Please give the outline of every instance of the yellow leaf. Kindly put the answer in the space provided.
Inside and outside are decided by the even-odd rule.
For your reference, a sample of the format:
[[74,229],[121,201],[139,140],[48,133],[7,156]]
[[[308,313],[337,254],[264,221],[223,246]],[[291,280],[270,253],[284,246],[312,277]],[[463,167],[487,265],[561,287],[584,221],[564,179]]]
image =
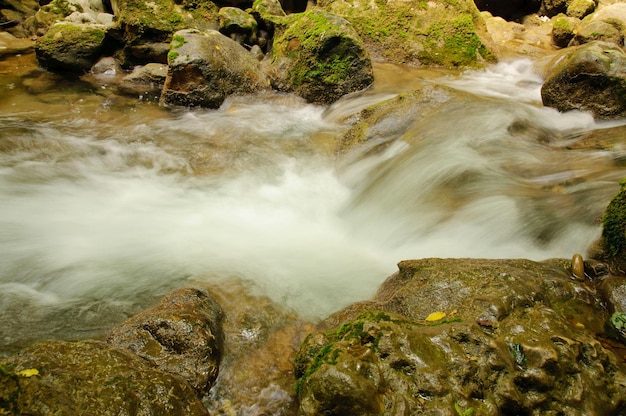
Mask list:
[[28,369],[22,370],[16,373],[18,376],[25,377],[31,377],[37,375],[39,375],[39,371],[37,369],[31,368],[33,369]]
[[215,45],[215,47],[217,50],[221,50],[220,49],[219,45]]
[[437,311],[432,313],[424,320],[429,321],[437,321],[443,319],[446,315],[446,313],[445,312]]

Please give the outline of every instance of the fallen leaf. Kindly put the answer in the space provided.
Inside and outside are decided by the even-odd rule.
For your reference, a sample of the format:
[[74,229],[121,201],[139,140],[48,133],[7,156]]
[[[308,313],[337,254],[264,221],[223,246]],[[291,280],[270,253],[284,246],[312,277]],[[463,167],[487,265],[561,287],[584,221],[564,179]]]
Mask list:
[[20,371],[16,373],[18,376],[25,377],[33,377],[31,376],[39,375],[39,371],[36,369],[32,368],[30,369],[25,369]]
[[428,321],[437,321],[442,319],[446,316],[446,312],[436,311],[427,316],[425,320]]

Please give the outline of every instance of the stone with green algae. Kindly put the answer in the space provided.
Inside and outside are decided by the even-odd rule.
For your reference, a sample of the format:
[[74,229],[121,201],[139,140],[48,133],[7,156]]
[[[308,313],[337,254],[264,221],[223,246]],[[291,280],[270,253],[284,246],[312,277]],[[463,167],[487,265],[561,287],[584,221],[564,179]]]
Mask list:
[[57,23],[51,27],[45,35],[36,42],[35,49],[37,58],[42,67],[54,71],[83,73],[90,69],[93,64],[97,61],[104,46],[106,29],[98,26],[67,23]]
[[39,416],[54,414],[73,415],[85,414],[100,415],[113,414],[117,415],[144,414],[168,416],[183,415],[208,415],[207,411],[188,383],[183,379],[151,367],[147,362],[130,352],[98,341],[70,342],[47,341],[31,346],[0,362],[0,414],[25,414]]

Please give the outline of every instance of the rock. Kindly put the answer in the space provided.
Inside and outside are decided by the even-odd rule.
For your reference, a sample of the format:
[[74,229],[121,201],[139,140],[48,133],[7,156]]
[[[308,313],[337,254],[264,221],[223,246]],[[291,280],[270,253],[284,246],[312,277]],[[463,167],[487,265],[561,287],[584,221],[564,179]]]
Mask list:
[[612,25],[603,21],[591,21],[581,24],[577,29],[575,35],[570,42],[568,46],[575,46],[596,41],[602,41],[612,43],[618,45],[622,44],[623,37],[620,31]]
[[618,414],[626,399],[623,387],[626,376],[612,352],[604,348],[594,336],[604,325],[603,314],[598,314],[600,302],[586,286],[570,277],[568,259],[539,263],[523,260],[423,259],[400,262],[398,272],[385,281],[372,301],[355,304],[325,320],[321,326],[326,331],[310,335],[302,344],[295,363],[301,415],[330,414],[348,414],[347,406],[365,415],[444,414],[462,413],[472,408],[475,414]]
[[233,7],[224,7],[219,10],[218,16],[219,22],[219,32],[241,44],[250,46],[257,43],[257,30],[258,26],[254,17],[241,9]]
[[586,16],[594,12],[597,4],[595,0],[570,0],[567,5],[566,14],[569,16],[581,19]]
[[592,42],[573,48],[568,48],[554,60],[550,70],[541,89],[542,102],[546,106],[553,107],[561,111],[577,110],[589,111],[596,117],[606,119],[626,116],[626,53],[619,47],[614,44],[602,42]]
[[361,40],[347,20],[320,10],[312,10],[301,14],[290,15],[285,25],[278,29],[275,35],[270,59],[266,69],[272,85],[277,90],[296,94],[311,102],[321,104],[330,104],[346,94],[364,89],[373,82],[372,64],[369,56]]
[[580,23],[580,19],[568,16],[562,13],[552,18],[553,29],[552,30],[552,41],[557,47],[564,48],[568,46],[570,42],[574,37],[576,28]]
[[293,312],[263,296],[257,296],[250,292],[250,288],[241,283],[225,281],[218,286],[208,289],[224,309],[227,318],[224,323],[225,341],[225,349],[218,378],[211,392],[209,410],[211,414],[266,415],[295,415],[297,411],[297,401],[295,397],[294,386],[296,381],[293,371],[293,361],[299,346],[306,334],[313,330],[313,325],[305,322]]
[[496,60],[493,43],[487,31],[483,18],[472,0],[415,2],[396,1],[382,2],[372,2],[368,0],[318,0],[317,6],[349,20],[363,40],[374,60],[400,64],[441,66],[448,67],[470,67],[481,66],[486,62],[492,62]]
[[32,51],[34,47],[34,43],[30,40],[26,39],[20,39],[15,37],[7,32],[0,32],[0,57],[4,55],[18,54],[25,53]]
[[217,31],[200,32],[196,30],[184,30],[176,33],[173,38],[170,51],[168,55],[168,73],[160,100],[163,105],[199,106],[214,108],[219,107],[227,96],[235,94],[240,95],[255,93],[267,88],[268,84],[265,76],[262,72],[258,61],[244,48],[236,42],[224,36]]
[[597,253],[594,253],[594,258],[608,263],[613,273],[622,275],[626,275],[626,180],[620,181],[620,189],[608,205],[604,213],[602,221],[602,234]]
[[129,350],[145,360],[158,369],[185,379],[197,392],[207,394],[217,376],[222,352],[223,336],[222,326],[223,310],[209,294],[202,290],[194,288],[184,288],[167,294],[157,306],[132,317],[112,330],[108,340],[111,345]]
[[561,13],[565,13],[567,10],[568,3],[573,0],[542,0],[542,3],[539,12],[540,15],[544,15],[550,17],[556,16]]
[[599,288],[599,291],[606,305],[607,309],[611,314],[617,312],[622,312],[626,313],[626,279],[622,276],[609,276],[601,281]]
[[44,36],[38,40],[35,47],[36,55],[42,67],[54,71],[82,73],[90,69],[99,57],[104,45],[106,30],[100,27],[87,25],[78,25],[67,23],[57,23]]
[[149,366],[145,361],[128,351],[97,341],[71,342],[48,341],[39,343],[3,360],[0,364],[0,414],[25,414],[39,416],[54,414],[73,415],[83,414],[102,415],[114,414],[119,415],[209,415],[193,390],[185,380]]
[[[143,65],[150,62],[166,63],[166,53],[161,55],[161,59],[154,60],[153,55],[149,59],[145,59],[143,44],[169,44],[172,38],[173,33],[179,30],[192,28],[200,30],[217,29],[217,17],[218,7],[210,0],[185,1],[171,0],[140,1],[132,0],[111,0],[111,6],[116,18],[115,29],[110,33],[117,41],[122,48],[125,59],[122,59],[124,66]],[[139,56],[135,53],[141,51]]]
[[160,96],[167,74],[168,68],[166,64],[151,63],[144,66],[138,66],[133,69],[132,73],[124,77],[120,83],[119,88],[123,93],[144,99],[151,99],[158,100]]

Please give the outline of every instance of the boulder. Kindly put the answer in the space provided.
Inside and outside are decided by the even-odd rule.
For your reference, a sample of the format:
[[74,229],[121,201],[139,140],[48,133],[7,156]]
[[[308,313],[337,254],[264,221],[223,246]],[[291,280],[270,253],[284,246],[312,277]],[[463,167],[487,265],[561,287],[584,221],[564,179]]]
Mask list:
[[486,61],[495,62],[494,45],[488,33],[482,16],[472,0],[446,1],[430,1],[410,2],[404,1],[374,2],[367,0],[318,0],[317,6],[345,18],[353,24],[355,30],[361,37],[375,60],[401,64],[453,67],[465,67],[482,66]]
[[133,353],[98,341],[71,342],[47,341],[38,343],[0,362],[0,413],[40,416],[53,414],[66,415],[88,414],[95,415],[208,415],[207,411],[193,390],[184,379],[154,368]]
[[136,354],[158,369],[186,380],[198,393],[207,394],[217,376],[222,352],[223,336],[222,324],[223,311],[214,299],[204,290],[193,288],[184,288],[167,294],[157,306],[132,317],[112,330],[108,339],[109,343],[119,348],[124,348]]
[[576,31],[568,46],[575,46],[596,41],[602,41],[620,45],[623,40],[623,36],[620,30],[611,24],[604,21],[589,21],[581,24]]
[[59,23],[52,26],[45,35],[36,42],[35,51],[41,66],[52,71],[82,73],[89,70],[99,58],[105,42],[106,29],[97,26],[66,23]]
[[626,376],[618,359],[595,338],[595,333],[602,330],[608,314],[602,311],[600,301],[584,283],[572,279],[570,261],[560,260],[538,263],[525,260],[446,259],[423,259],[400,262],[398,272],[385,281],[372,301],[355,304],[331,316],[322,323],[323,332],[309,335],[300,348],[295,363],[301,415],[333,414],[390,415],[421,414],[520,414],[529,415],[552,414],[618,414],[626,403]]
[[563,48],[567,47],[575,35],[575,30],[580,23],[580,19],[568,16],[562,13],[552,18],[552,26],[553,26],[551,34],[553,43],[558,47]]
[[167,50],[162,50],[162,55],[155,61],[152,54],[148,59],[142,54],[144,44],[155,44],[170,43],[173,33],[179,30],[191,28],[200,30],[217,29],[217,17],[218,7],[211,0],[161,0],[149,1],[123,0],[111,0],[111,6],[116,18],[115,28],[110,34],[117,40],[123,51],[123,55],[125,59],[121,59],[125,66],[155,62],[165,63]]
[[597,4],[596,0],[570,0],[567,5],[566,12],[567,15],[573,17],[581,19],[595,11]]
[[150,63],[144,66],[136,66],[133,71],[122,79],[119,85],[120,92],[143,99],[153,99],[158,101],[167,75],[168,68],[166,64]]
[[30,52],[34,49],[34,44],[31,40],[18,38],[14,36],[7,32],[0,32],[0,57],[4,55],[18,54]]
[[216,108],[220,106],[227,96],[235,94],[240,95],[255,93],[268,87],[268,83],[258,61],[244,48],[236,42],[213,30],[202,32],[190,29],[177,32],[173,38],[168,56],[168,72],[160,101],[164,105],[198,106]]
[[626,180],[621,180],[619,192],[615,195],[605,210],[602,221],[602,235],[598,243],[599,247],[594,254],[594,258],[607,262],[610,266],[613,273],[621,275],[626,275]]
[[566,49],[562,54],[556,57],[541,89],[542,102],[546,106],[553,107],[561,111],[578,110],[589,111],[596,117],[604,119],[622,117],[626,116],[626,53],[617,45],[604,42],[593,42],[580,46]]
[[252,15],[238,8],[232,7],[224,7],[219,10],[218,16],[219,22],[219,32],[243,45],[247,45],[250,46],[257,43],[257,31],[258,27],[257,22]]
[[373,76],[371,60],[360,38],[348,21],[335,15],[319,10],[312,10],[301,14],[290,15],[280,29],[276,29],[270,58],[265,68],[273,87],[280,91],[295,93],[310,102],[321,104],[330,104],[346,94],[364,89],[373,82]]

